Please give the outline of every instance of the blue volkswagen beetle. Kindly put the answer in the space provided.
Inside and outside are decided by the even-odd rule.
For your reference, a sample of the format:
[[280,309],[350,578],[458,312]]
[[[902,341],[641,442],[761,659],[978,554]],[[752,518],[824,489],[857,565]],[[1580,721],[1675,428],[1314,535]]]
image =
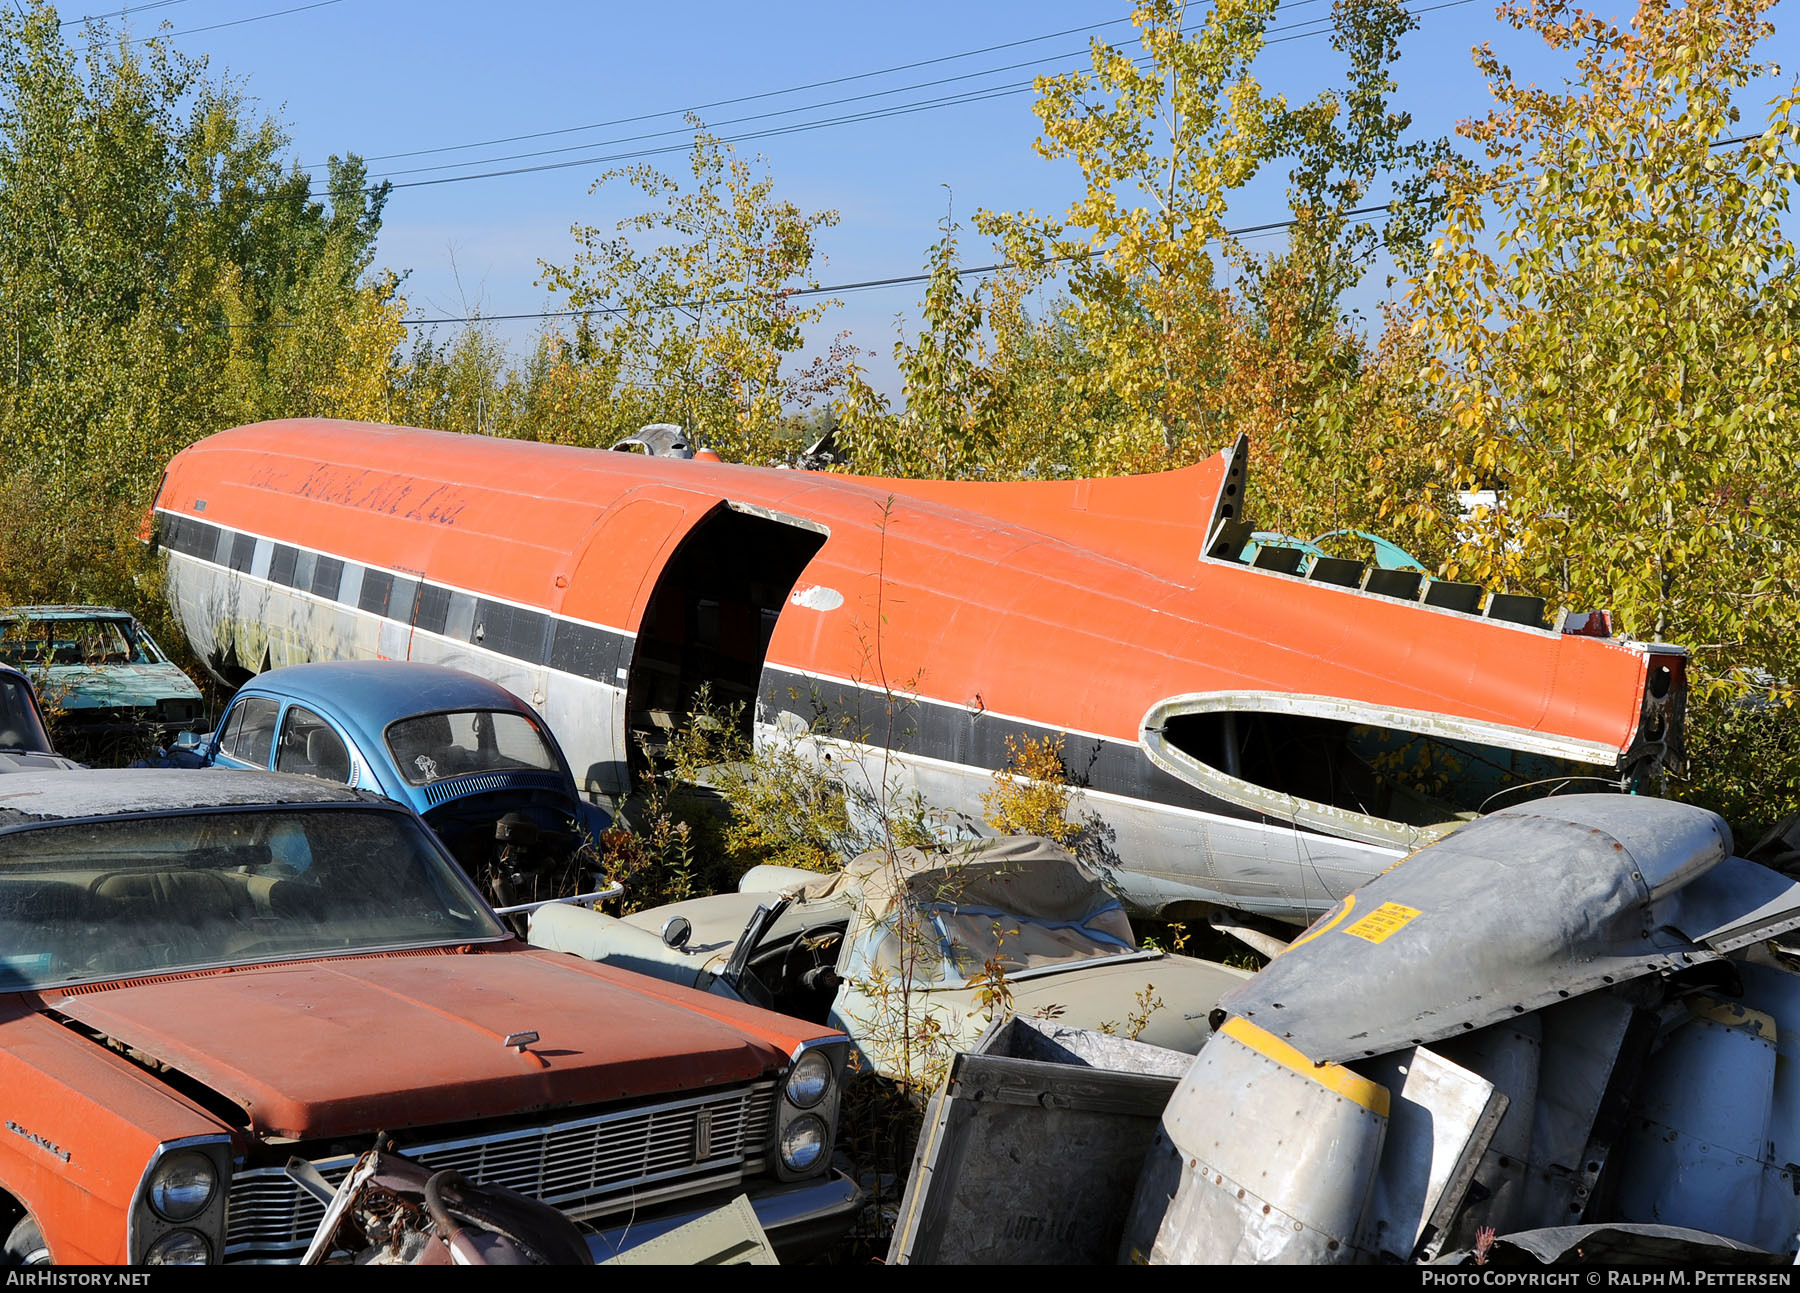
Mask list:
[[543,720],[530,706],[493,682],[453,669],[413,662],[343,661],[289,666],[258,675],[238,690],[211,736],[182,738],[166,760],[171,764],[300,773],[376,792],[416,810],[499,906],[573,893],[581,878],[578,856],[585,839],[594,839],[611,824],[608,815],[580,797],[565,758]]

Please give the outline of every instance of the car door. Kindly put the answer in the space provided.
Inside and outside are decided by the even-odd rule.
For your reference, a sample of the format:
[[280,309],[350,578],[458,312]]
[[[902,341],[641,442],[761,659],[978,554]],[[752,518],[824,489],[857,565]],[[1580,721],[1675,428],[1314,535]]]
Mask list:
[[272,697],[252,695],[238,697],[221,725],[217,746],[211,759],[214,766],[242,769],[267,770],[270,765],[281,701]]

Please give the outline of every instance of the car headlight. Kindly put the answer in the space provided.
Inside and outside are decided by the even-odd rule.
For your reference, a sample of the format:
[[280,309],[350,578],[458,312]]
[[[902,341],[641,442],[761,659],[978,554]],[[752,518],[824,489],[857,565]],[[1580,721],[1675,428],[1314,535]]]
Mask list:
[[146,1265],[206,1265],[210,1260],[210,1246],[205,1236],[195,1231],[182,1229],[169,1232],[152,1244],[145,1254],[144,1261]]
[[211,1200],[218,1184],[217,1171],[210,1157],[199,1152],[186,1151],[170,1154],[158,1163],[149,1183],[148,1198],[153,1209],[160,1217],[170,1221],[187,1221],[199,1215]]
[[780,1151],[783,1162],[793,1171],[804,1172],[817,1165],[827,1148],[829,1133],[823,1120],[814,1114],[804,1114],[790,1121],[783,1130],[780,1139]]
[[787,1100],[798,1107],[809,1109],[817,1105],[830,1089],[834,1068],[827,1055],[815,1049],[804,1053],[793,1066],[787,1078],[785,1092]]
[[126,1222],[126,1243],[129,1260],[137,1264],[182,1265],[211,1263],[223,1253],[226,1203],[233,1161],[231,1137],[225,1133],[209,1133],[159,1143],[138,1181]]

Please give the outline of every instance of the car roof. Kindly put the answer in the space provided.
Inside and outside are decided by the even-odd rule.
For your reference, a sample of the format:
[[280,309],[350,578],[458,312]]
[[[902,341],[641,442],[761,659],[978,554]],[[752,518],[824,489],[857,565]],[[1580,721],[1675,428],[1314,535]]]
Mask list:
[[394,807],[391,802],[377,795],[301,775],[219,770],[159,769],[111,769],[74,771],[18,772],[0,778],[0,828],[37,821],[104,817],[218,807],[302,805],[332,803],[368,803]]
[[18,668],[0,661],[0,677],[17,679],[25,683],[28,688],[32,686],[29,676]]
[[466,709],[497,709],[532,712],[519,698],[494,682],[455,669],[409,661],[335,661],[288,666],[262,673],[245,684],[240,694],[274,694],[351,718],[377,733],[394,720],[421,713]]
[[37,605],[33,606],[13,606],[0,608],[0,620],[31,619],[73,619],[114,618],[127,620],[134,619],[130,612],[116,608],[80,605]]

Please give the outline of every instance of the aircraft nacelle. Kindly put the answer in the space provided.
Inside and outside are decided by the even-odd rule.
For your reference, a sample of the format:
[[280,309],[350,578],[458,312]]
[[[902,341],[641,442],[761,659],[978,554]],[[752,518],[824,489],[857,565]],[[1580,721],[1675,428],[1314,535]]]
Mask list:
[[172,460],[154,506],[174,604],[194,649],[227,684],[274,666],[331,658],[420,659],[489,676],[542,710],[591,796],[627,794],[644,754],[685,719],[702,687],[769,738],[781,730],[817,732],[843,756],[895,768],[930,804],[978,818],[1013,737],[1058,738],[1100,861],[1135,908],[1175,916],[1210,903],[1303,922],[1413,848],[1474,816],[1557,790],[1650,789],[1680,761],[1686,657],[1679,648],[1563,633],[1541,623],[1542,603],[1262,546],[1246,561],[1244,442],[1195,467],[1148,476],[1061,482],[929,482],[750,467],[356,423],[296,419],[236,428],[195,444]]

